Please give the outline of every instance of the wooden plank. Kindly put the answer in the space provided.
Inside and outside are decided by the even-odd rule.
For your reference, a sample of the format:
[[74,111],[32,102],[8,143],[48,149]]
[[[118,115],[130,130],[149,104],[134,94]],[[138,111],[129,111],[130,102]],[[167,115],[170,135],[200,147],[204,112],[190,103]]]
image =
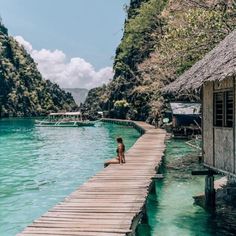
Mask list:
[[[156,174],[156,166],[160,165],[165,148],[165,131],[159,129],[155,129],[150,125],[143,122],[134,122],[128,121],[132,126],[136,126],[138,129],[145,130],[145,134],[139,138],[133,146],[126,154],[126,164],[109,165],[106,169],[98,173],[85,183],[77,190],[65,198],[63,202],[59,203],[25,229],[19,236],[55,235],[62,236],[83,236],[123,236],[132,231],[136,226],[135,220],[144,207],[149,190],[153,180],[162,178],[164,176]],[[117,120],[110,120],[110,122],[127,123],[127,121]]]
[[[123,233],[113,233],[97,232],[66,232],[68,233],[62,232],[58,232],[57,235],[60,236],[123,236],[127,235]],[[40,236],[44,235],[45,236],[45,234],[40,232],[29,233],[25,232],[24,234],[19,234],[16,236],[21,236],[25,235],[30,236]],[[48,236],[53,235],[55,236],[55,233],[51,232],[53,233],[48,232],[47,234]]]
[[23,232],[27,234],[28,233],[40,233],[46,235],[49,233],[54,233],[54,235],[59,235],[62,233],[66,234],[67,233],[71,233],[88,232],[96,232],[113,233],[127,233],[131,231],[127,229],[121,230],[123,229],[115,229],[111,228],[103,229],[93,229],[91,226],[91,229],[87,228],[81,229],[83,228],[70,228],[72,227],[64,228],[52,228],[40,227],[36,227],[28,226]]

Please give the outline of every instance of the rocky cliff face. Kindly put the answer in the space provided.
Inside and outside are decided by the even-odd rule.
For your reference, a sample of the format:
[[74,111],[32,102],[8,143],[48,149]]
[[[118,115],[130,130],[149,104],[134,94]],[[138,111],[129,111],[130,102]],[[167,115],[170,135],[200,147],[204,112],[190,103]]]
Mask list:
[[14,38],[8,35],[7,29],[0,21],[0,117],[17,116],[34,116],[43,115],[52,112],[56,112],[62,110],[70,111],[77,108],[77,107],[71,95],[59,88],[59,86],[43,79],[37,68],[36,64],[24,48],[17,43]]
[[[128,17],[125,22],[124,33],[122,40],[116,51],[116,56],[114,62],[114,69],[115,75],[113,81],[106,86],[101,96],[101,89],[96,95],[96,90],[90,93],[85,103],[85,108],[89,111],[97,109],[106,110],[111,117],[122,118],[129,118],[139,120],[150,120],[165,109],[166,99],[160,91],[167,84],[173,81],[186,70],[199,60],[236,27],[236,4],[234,0],[222,1],[224,0],[207,0],[209,1],[198,0],[132,0],[128,12]],[[199,100],[199,95],[190,93],[182,95],[176,99],[189,100],[194,101]],[[92,106],[88,107],[91,99],[96,100],[96,108]]]

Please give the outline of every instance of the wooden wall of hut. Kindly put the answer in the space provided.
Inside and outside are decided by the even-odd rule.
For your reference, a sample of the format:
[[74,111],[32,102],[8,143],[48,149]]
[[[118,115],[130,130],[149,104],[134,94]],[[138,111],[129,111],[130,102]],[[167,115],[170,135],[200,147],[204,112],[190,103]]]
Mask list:
[[213,149],[214,144],[212,143],[214,142],[213,137],[213,104],[213,82],[207,82],[203,87],[203,125],[202,123],[203,129],[203,149],[204,163],[205,163],[210,166],[214,166]]
[[208,82],[204,83],[203,90],[203,140],[204,160],[205,164],[218,170],[228,172],[234,174],[236,173],[235,164],[235,128],[236,130],[235,121],[235,114],[234,117],[234,123],[233,127],[218,127],[214,126],[214,93],[218,92],[222,92],[230,90],[234,90],[234,112],[236,109],[236,98],[235,87],[233,78],[229,78],[222,81]]

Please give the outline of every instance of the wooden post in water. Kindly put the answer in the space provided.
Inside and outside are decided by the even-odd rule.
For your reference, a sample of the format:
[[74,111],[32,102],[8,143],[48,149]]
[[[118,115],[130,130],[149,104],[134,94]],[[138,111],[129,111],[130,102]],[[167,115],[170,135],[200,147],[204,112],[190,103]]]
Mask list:
[[214,180],[214,174],[218,174],[212,170],[200,170],[198,171],[192,171],[192,175],[206,175],[205,180],[205,207],[209,209],[214,209],[215,207],[215,197]]
[[214,175],[212,174],[208,174],[210,175],[206,175],[205,180],[205,204],[207,208],[214,208],[215,206],[215,197],[214,180]]
[[[3,95],[0,95],[0,119],[2,115],[2,105]],[[0,18],[0,20],[1,20],[1,19]]]

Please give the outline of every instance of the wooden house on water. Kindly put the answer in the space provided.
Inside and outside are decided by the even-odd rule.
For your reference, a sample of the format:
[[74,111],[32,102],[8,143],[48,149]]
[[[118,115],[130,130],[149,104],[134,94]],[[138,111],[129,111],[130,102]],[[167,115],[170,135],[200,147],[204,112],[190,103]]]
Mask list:
[[175,137],[180,137],[180,138],[184,137],[184,138],[188,137],[192,137],[193,135],[200,134],[201,132],[201,105],[200,103],[180,102],[171,102],[170,105],[170,111],[167,111],[165,115],[172,121],[172,133],[173,133]]
[[190,91],[199,91],[201,88],[202,104],[203,153],[204,162],[205,166],[211,169],[236,177],[236,118],[235,114],[236,108],[236,29],[222,41],[222,42],[206,55],[203,59],[198,62],[175,81],[165,88],[165,92],[170,93],[182,93]]

